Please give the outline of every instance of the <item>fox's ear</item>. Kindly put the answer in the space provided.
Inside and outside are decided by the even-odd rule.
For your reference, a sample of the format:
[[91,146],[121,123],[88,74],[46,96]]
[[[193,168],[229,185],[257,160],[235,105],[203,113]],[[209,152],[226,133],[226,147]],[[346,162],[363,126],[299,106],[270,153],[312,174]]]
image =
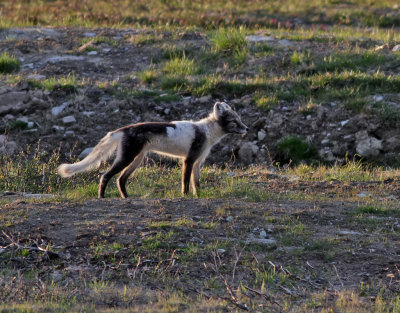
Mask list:
[[229,105],[224,102],[216,102],[214,105],[214,112],[217,117],[221,116],[223,112],[230,109]]

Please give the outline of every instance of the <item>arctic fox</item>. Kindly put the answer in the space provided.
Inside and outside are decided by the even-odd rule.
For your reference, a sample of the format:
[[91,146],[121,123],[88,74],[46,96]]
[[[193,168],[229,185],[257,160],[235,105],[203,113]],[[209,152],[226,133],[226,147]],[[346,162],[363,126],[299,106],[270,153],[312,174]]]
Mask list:
[[216,102],[212,111],[208,117],[198,121],[149,122],[140,123],[124,127],[108,133],[85,159],[73,164],[63,164],[59,166],[58,173],[63,177],[69,177],[77,173],[95,168],[112,156],[117,149],[116,157],[110,169],[101,176],[97,197],[104,198],[106,186],[110,179],[116,174],[122,171],[117,183],[122,198],[128,197],[125,185],[127,180],[140,164],[147,153],[151,152],[183,159],[182,188],[182,194],[186,195],[189,191],[189,183],[191,182],[193,194],[197,195],[197,190],[199,186],[200,168],[213,146],[225,136],[230,133],[244,134],[248,131],[248,127],[242,123],[240,118],[236,112],[232,110],[230,106],[224,102]]

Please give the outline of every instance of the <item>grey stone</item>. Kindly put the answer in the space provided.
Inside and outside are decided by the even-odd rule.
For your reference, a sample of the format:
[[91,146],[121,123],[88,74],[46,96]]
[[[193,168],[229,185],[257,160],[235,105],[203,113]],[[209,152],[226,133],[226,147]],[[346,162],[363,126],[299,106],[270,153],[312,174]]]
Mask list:
[[380,102],[384,100],[384,97],[381,95],[375,95],[372,97],[374,102]]
[[50,276],[52,281],[57,282],[58,282],[62,281],[63,277],[63,275],[61,271],[59,270],[55,270]]
[[265,239],[267,236],[267,234],[265,230],[262,230],[260,233],[259,237],[262,239]]
[[65,102],[59,106],[54,107],[51,109],[51,113],[53,117],[55,117],[59,116],[66,107],[67,107],[68,103],[66,102]]
[[354,231],[342,230],[337,233],[340,235],[362,235],[362,233]]
[[245,40],[249,42],[257,42],[255,43],[262,42],[268,42],[273,41],[276,39],[270,36],[254,35],[249,35],[245,37]]
[[76,122],[76,120],[74,116],[70,115],[71,116],[67,116],[62,119],[62,122],[65,124],[72,124]]
[[340,123],[342,127],[346,125],[347,123],[348,125],[349,120],[343,120],[345,121],[341,121]]
[[80,61],[84,61],[86,58],[83,56],[63,55],[65,56],[54,56],[50,57],[45,60],[46,63],[58,63],[68,61],[74,61],[72,62]]
[[89,147],[87,148],[86,148],[82,151],[78,157],[79,159],[83,159],[87,156],[93,151],[94,147]]
[[35,74],[31,74],[26,77],[29,80],[36,80],[40,81],[46,79],[46,76],[45,75]]
[[293,44],[290,40],[284,39],[281,40],[280,39],[278,43],[283,46],[285,47],[289,47],[293,46]]
[[30,98],[29,94],[25,92],[10,92],[8,93],[2,94],[0,98],[0,115],[10,114],[8,113],[16,114],[21,112],[30,106],[27,102],[28,102]]
[[238,153],[239,157],[239,158],[242,162],[246,164],[250,164],[253,160],[253,156],[258,152],[258,146],[251,142],[244,142],[241,146]]
[[211,95],[205,95],[207,96],[203,96],[199,98],[199,102],[203,104],[206,103],[210,102],[212,98]]
[[248,244],[257,244],[265,246],[268,248],[276,248],[277,245],[277,241],[275,239],[271,238],[267,239],[268,238],[255,238],[254,236],[250,236],[246,239],[245,243]]
[[96,114],[94,113],[96,112],[90,111],[85,111],[81,113],[87,117],[90,117]]
[[12,141],[7,141],[1,146],[0,147],[0,155],[12,155],[16,154],[19,150],[19,148],[16,142]]
[[377,139],[378,138],[368,136],[368,135],[367,131],[363,130],[364,131],[357,132],[355,136],[356,136],[356,150],[359,155],[366,157],[375,157],[379,155],[380,151],[381,149],[382,151],[382,141]]
[[261,142],[264,138],[265,140],[266,134],[267,133],[263,130],[260,130],[257,134],[259,142],[260,140]]
[[65,129],[65,127],[56,125],[53,125],[52,128],[52,130],[57,132],[58,131],[64,131]]
[[400,44],[396,45],[392,48],[393,53],[394,52],[400,52]]

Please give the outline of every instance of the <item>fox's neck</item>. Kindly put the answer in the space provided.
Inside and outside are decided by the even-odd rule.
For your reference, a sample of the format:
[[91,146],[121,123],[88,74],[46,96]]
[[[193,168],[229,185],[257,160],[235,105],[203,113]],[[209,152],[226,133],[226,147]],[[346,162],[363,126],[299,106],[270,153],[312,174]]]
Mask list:
[[210,116],[201,120],[197,122],[198,125],[202,125],[207,133],[210,144],[213,145],[223,138],[226,134],[223,130],[221,126],[220,126],[216,117],[212,114]]

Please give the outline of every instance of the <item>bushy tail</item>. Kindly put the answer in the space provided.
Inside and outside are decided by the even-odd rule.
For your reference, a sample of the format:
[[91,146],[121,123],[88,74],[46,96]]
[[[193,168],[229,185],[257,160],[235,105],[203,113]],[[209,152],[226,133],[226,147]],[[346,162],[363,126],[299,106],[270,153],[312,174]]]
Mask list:
[[68,177],[72,176],[77,173],[87,171],[96,168],[100,166],[101,162],[105,161],[111,157],[121,141],[123,133],[121,132],[109,132],[106,136],[102,138],[100,142],[96,145],[91,153],[82,160],[76,163],[70,164],[61,164],[58,168],[58,172],[60,176],[64,177]]

